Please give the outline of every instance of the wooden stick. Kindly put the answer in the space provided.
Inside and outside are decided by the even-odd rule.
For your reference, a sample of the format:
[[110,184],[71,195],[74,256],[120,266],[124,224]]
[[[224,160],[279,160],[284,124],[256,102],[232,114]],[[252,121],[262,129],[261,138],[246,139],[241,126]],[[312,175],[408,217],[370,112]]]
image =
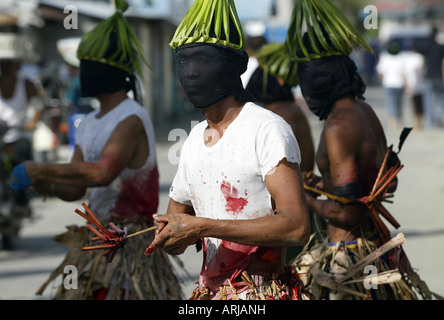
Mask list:
[[375,284],[386,284],[396,282],[402,279],[402,276],[397,268],[392,270],[388,270],[380,273],[374,274],[369,275],[361,278],[347,281],[342,284],[347,284],[363,282],[366,280],[372,280],[368,283]]
[[78,209],[74,209],[76,210],[74,211],[86,220],[91,223],[95,225],[95,221],[93,219],[86,215]]
[[323,195],[327,197],[332,200],[338,201],[344,204],[350,203],[353,202],[353,201],[347,198],[343,197],[336,196],[323,191],[306,185],[304,185],[304,189],[318,194]]
[[383,233],[384,239],[384,243],[390,239],[390,232],[389,230],[381,219],[379,215],[377,210],[373,207],[371,209]]
[[400,225],[397,221],[389,212],[381,203],[373,203],[373,205],[378,212],[382,214],[384,218],[388,220],[397,230],[400,226]]
[[378,173],[378,175],[376,179],[372,190],[370,194],[374,194],[374,193],[376,190],[376,188],[379,183],[379,182],[384,170],[385,170],[387,161],[388,161],[388,157],[391,151],[390,147],[387,151],[382,164]]
[[378,235],[379,239],[381,243],[385,243],[390,237],[389,232],[383,223],[380,219],[377,213],[374,208],[370,208],[370,211],[369,215]]
[[82,203],[82,205],[86,211],[91,217],[91,218],[96,222],[92,224],[96,225],[99,228],[109,237],[113,236],[112,235],[100,222],[95,216],[89,208],[85,203]]
[[112,236],[110,232],[106,229],[99,223],[98,223],[92,218],[88,216],[82,212],[78,209],[75,209],[75,212],[88,221],[92,224],[96,226],[106,235],[110,237]]
[[388,177],[390,177],[390,176],[396,168],[396,167],[393,166],[389,168],[379,180],[377,185],[376,183],[374,186],[377,187],[373,189],[371,195],[375,197],[376,192],[379,190],[380,186],[384,184]]
[[404,233],[400,233],[394,237],[371,253],[352,266],[345,274],[335,276],[335,280],[339,283],[343,282],[347,279],[352,277],[367,265],[381,256],[392,249],[401,245],[405,243],[406,239]]
[[109,222],[109,224],[115,232],[119,234],[123,234],[124,232],[124,231],[117,227],[113,222]]
[[158,229],[157,225],[152,227],[148,228],[134,233],[126,236],[126,238],[134,237],[135,236],[151,231]]
[[314,277],[314,281],[319,285],[335,291],[340,291],[349,294],[354,295],[367,300],[369,299],[369,295],[364,293],[362,293],[342,285],[336,281],[335,280],[333,275],[322,272],[320,273],[319,273]]
[[372,196],[375,198],[383,191],[394,178],[399,171],[405,166],[401,165],[400,167],[396,169],[384,184],[384,185],[379,188],[378,191]]
[[117,245],[113,244],[105,244],[101,245],[86,247],[82,247],[82,251],[95,250],[102,249],[113,248]]
[[95,216],[89,208],[85,203],[82,203],[82,205],[87,213],[92,217],[90,218],[93,218],[94,222],[95,220],[97,224],[101,224],[100,222]]
[[102,234],[97,230],[95,228],[88,224],[87,227],[87,228],[99,237],[104,241],[106,241],[109,239],[104,235]]
[[95,276],[99,263],[101,256],[99,255],[97,255],[95,259],[93,267],[87,284],[87,287],[84,294],[83,300],[86,300],[88,296],[89,290],[90,290],[93,279]]

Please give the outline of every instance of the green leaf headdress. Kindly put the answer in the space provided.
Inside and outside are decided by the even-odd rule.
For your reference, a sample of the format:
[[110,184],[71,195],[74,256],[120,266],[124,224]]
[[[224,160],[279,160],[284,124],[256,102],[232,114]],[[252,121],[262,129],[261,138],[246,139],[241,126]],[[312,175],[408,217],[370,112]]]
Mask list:
[[[288,32],[287,31],[286,46],[287,54],[292,57],[295,61],[300,62],[319,58],[330,55],[349,55],[353,49],[356,47],[373,52],[359,32],[349,21],[345,15],[329,0],[295,0],[292,15]],[[309,51],[302,41],[303,31],[302,29],[304,21],[312,52]],[[321,30],[323,26],[332,44],[331,46]],[[297,56],[300,51],[303,56]],[[321,43],[321,47],[317,44]]]
[[190,8],[179,25],[169,45],[175,50],[181,45],[193,43],[205,43],[221,45],[237,49],[245,50],[246,46],[245,36],[235,7],[234,0],[196,0]]
[[[149,67],[150,67],[143,54],[143,49],[138,39],[123,14],[129,7],[128,3],[124,0],[115,0],[116,11],[112,16],[98,24],[94,29],[83,36],[77,51],[77,57],[81,60],[91,60],[110,65],[124,70],[131,74],[136,72],[142,77],[142,73],[140,59]],[[111,43],[111,35],[113,32],[117,37],[117,50],[108,56],[108,49]]]
[[[295,0],[291,20],[285,43],[275,43],[267,45],[256,52],[259,63],[264,70],[273,76],[283,78],[288,85],[294,86],[298,84],[297,71],[298,63],[320,58],[324,56],[339,55],[349,55],[353,49],[356,47],[373,52],[359,32],[349,21],[343,13],[329,0]],[[303,41],[303,27],[305,24],[310,50],[306,47]],[[328,40],[324,35],[328,34]]]
[[295,86],[298,84],[297,69],[297,64],[286,52],[286,48],[285,41],[281,43],[271,43],[264,46],[255,52],[256,57],[260,66],[264,69],[265,73],[267,73],[273,76],[278,78],[282,78],[287,84],[291,86]]

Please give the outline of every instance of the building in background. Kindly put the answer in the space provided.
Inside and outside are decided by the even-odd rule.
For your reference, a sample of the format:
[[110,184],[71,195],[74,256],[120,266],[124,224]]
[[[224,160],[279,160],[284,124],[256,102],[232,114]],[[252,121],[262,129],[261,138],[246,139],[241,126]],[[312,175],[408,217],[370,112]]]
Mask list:
[[[125,15],[139,38],[145,51],[145,55],[151,66],[151,70],[145,67],[143,71],[143,104],[149,111],[155,123],[159,124],[195,110],[188,105],[176,77],[174,69],[174,57],[172,49],[168,45],[173,36],[177,26],[194,0],[127,0],[130,6]],[[6,30],[28,34],[33,43],[35,56],[32,62],[38,64],[42,69],[55,70],[57,65],[63,62],[56,45],[57,41],[64,38],[79,37],[90,30],[100,21],[110,16],[114,11],[113,0],[2,0],[0,6],[0,32]],[[243,23],[254,21],[266,21],[265,31],[269,41],[284,41],[292,7],[292,0],[236,0],[236,5],[240,18]],[[74,6],[77,21],[71,21]]]
[[377,0],[372,2],[377,7],[380,20],[378,34],[379,41],[383,46],[394,38],[401,39],[402,50],[409,50],[414,42],[421,42],[423,38],[428,36],[432,27],[436,27],[440,30],[442,42],[444,43],[444,0]]
[[[145,67],[143,74],[144,105],[149,111],[156,125],[196,111],[188,105],[174,72],[174,55],[169,45],[177,26],[194,0],[127,0],[130,6],[125,15],[139,38],[145,51],[145,55],[151,66],[151,70]],[[96,23],[111,15],[114,11],[113,0],[2,0],[0,4],[0,32],[10,31],[19,32],[28,36],[29,44],[33,46],[35,54],[31,60],[42,68],[51,69],[63,61],[56,47],[57,40],[72,37],[79,37],[93,28]],[[437,25],[440,30],[444,30],[443,16],[444,12],[444,0],[370,0],[366,3],[375,5],[378,9],[379,20],[376,44],[383,43],[396,34],[411,35],[420,34],[420,37],[429,30],[431,23]],[[244,27],[251,23],[263,23],[263,31],[268,42],[277,42],[284,41],[292,12],[293,0],[235,0],[237,10]],[[65,28],[64,23],[70,14],[73,5],[77,14],[77,28]],[[348,0],[337,0],[342,5],[346,5]],[[361,13],[360,22],[365,18]]]

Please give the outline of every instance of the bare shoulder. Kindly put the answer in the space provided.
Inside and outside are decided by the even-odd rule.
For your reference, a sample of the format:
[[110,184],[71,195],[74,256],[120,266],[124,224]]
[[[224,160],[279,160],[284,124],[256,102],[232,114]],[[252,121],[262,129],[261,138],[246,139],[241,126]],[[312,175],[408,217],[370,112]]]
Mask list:
[[324,135],[327,147],[344,149],[342,148],[355,149],[361,145],[365,138],[365,129],[367,120],[364,113],[360,109],[355,107],[356,108],[345,108],[332,111],[332,114],[326,122],[324,128]]
[[116,127],[116,131],[118,130],[122,130],[129,131],[129,133],[137,134],[145,132],[144,131],[144,126],[142,120],[136,115],[131,115],[125,119],[119,123],[120,124]]
[[298,105],[293,102],[287,101],[289,102],[281,102],[269,105],[268,109],[281,116],[282,118],[287,119],[292,119],[302,117],[304,117],[304,114],[302,110]]

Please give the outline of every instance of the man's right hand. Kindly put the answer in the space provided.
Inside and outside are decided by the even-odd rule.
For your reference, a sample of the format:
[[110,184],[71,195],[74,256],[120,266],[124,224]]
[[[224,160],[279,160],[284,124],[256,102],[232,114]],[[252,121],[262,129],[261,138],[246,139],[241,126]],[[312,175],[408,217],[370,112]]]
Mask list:
[[193,230],[198,230],[195,223],[197,218],[184,213],[184,214],[171,213],[162,215],[158,214],[153,215],[155,224],[158,228],[155,238],[148,248],[146,249],[145,254],[148,255],[153,252],[157,248],[163,248],[168,254],[175,255],[180,255],[187,249],[189,245],[195,244],[200,238],[197,234],[195,237]]

